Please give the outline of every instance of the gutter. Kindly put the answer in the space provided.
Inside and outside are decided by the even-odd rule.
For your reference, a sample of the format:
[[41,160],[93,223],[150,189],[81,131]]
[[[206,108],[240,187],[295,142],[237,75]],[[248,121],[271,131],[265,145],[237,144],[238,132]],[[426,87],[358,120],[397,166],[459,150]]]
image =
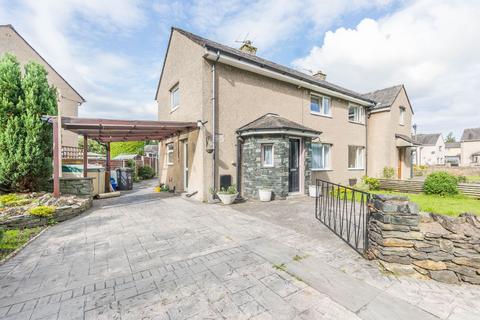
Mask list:
[[241,59],[229,57],[224,55],[220,56],[219,51],[215,52],[210,51],[207,49],[203,57],[209,60],[226,64],[244,70],[248,71],[285,82],[320,93],[334,97],[340,98],[363,106],[372,106],[372,103],[361,99],[355,98],[345,94],[310,83],[306,81],[300,80],[293,77],[258,66],[241,60]]

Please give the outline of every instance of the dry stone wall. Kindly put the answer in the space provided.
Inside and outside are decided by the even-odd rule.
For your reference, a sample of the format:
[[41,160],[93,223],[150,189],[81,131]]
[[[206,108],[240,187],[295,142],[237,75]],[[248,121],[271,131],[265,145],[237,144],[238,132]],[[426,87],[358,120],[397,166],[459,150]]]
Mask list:
[[464,214],[456,218],[433,214],[420,214],[416,204],[408,201],[407,197],[396,196],[374,195],[373,206],[369,226],[369,244],[368,257],[378,259],[385,270],[392,273],[402,275],[408,275],[420,278],[429,278],[439,281],[449,283],[467,282],[473,284],[480,284],[480,217],[469,214]]

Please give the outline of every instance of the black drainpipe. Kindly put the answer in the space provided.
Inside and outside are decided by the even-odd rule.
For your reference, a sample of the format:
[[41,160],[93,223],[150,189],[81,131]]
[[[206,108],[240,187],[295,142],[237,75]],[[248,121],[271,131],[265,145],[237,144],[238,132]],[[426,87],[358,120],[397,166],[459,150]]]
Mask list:
[[238,191],[240,197],[242,196],[242,192],[241,191],[242,187],[241,180],[242,168],[241,170],[242,160],[242,156],[241,152],[243,143],[243,139],[237,132],[237,138],[236,159],[236,167],[237,165],[236,172],[237,170],[236,175],[237,175],[236,180],[237,191]]

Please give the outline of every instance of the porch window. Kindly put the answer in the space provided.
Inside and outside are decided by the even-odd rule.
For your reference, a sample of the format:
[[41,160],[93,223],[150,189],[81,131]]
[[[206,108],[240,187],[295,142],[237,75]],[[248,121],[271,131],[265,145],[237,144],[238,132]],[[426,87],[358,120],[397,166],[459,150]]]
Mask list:
[[365,112],[363,107],[355,105],[350,105],[348,111],[348,120],[351,122],[363,124],[365,123]]
[[364,169],[364,158],[365,148],[361,146],[349,146],[348,149],[348,165],[349,169]]
[[180,101],[180,94],[179,89],[179,85],[177,82],[177,84],[173,86],[170,90],[171,104],[171,109],[172,111],[179,107]]
[[326,170],[330,168],[330,151],[331,145],[327,144],[313,143],[312,146],[312,150],[311,169],[314,170]]
[[174,164],[173,157],[174,146],[173,143],[170,143],[166,145],[166,151],[167,161],[167,165],[172,165]]
[[265,167],[272,167],[274,166],[274,162],[273,153],[274,153],[273,144],[262,144],[261,147],[261,156],[262,166]]
[[323,96],[319,96],[313,95],[311,96],[311,100],[310,109],[312,114],[314,114],[330,116],[330,98]]
[[405,114],[406,110],[405,107],[400,107],[399,122],[400,125],[404,125],[405,119]]

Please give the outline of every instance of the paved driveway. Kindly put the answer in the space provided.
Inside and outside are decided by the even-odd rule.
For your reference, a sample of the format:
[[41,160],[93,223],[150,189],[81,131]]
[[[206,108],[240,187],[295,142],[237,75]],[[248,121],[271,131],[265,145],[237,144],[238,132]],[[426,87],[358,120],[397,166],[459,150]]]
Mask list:
[[52,227],[13,259],[0,267],[0,318],[11,319],[410,319],[480,319],[480,290],[472,286],[450,286],[428,281],[385,277],[371,262],[366,261],[314,220],[307,199],[290,200],[268,204],[248,203],[230,207],[198,203],[169,195],[151,193],[151,185],[145,184],[144,188],[118,198],[96,201],[93,209],[82,216]]

